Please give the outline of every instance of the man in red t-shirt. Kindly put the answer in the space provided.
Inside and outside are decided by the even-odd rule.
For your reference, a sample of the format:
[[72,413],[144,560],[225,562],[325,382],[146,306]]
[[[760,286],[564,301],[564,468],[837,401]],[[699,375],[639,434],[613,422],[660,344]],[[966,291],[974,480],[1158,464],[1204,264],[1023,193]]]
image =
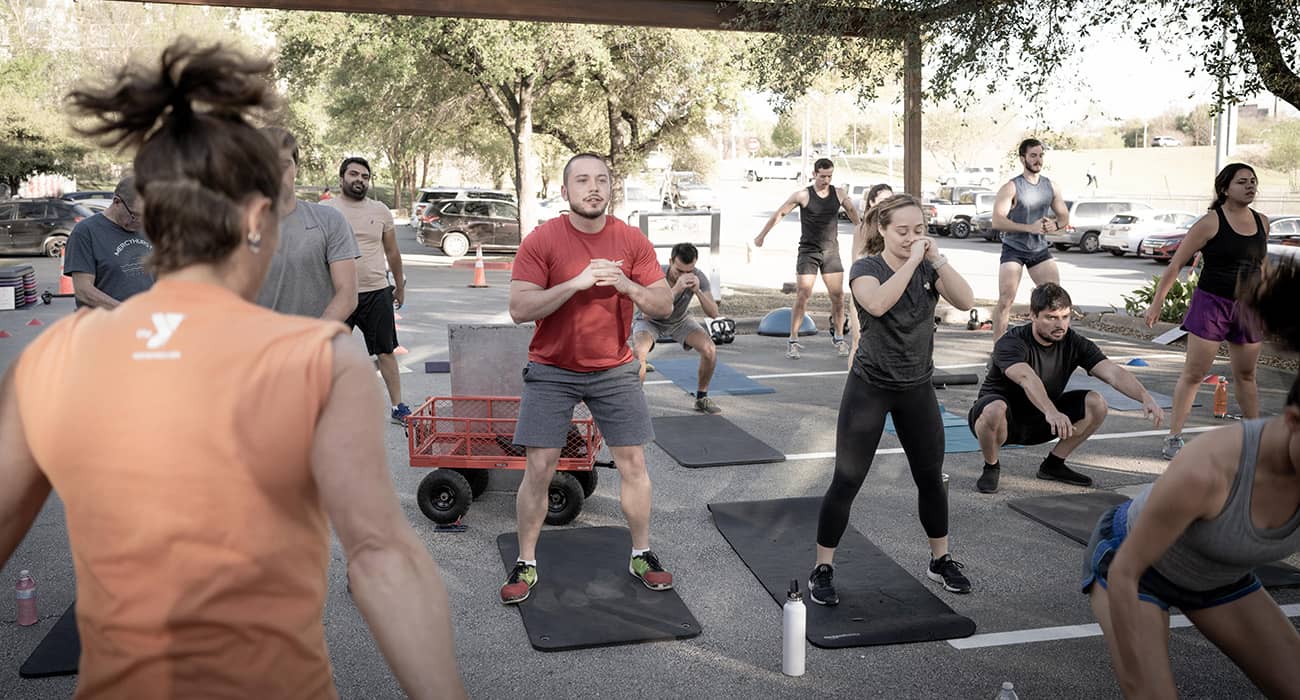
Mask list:
[[620,500],[631,531],[632,551],[628,571],[652,590],[670,590],[672,578],[649,548],[651,485],[645,465],[643,445],[653,438],[653,427],[628,340],[635,306],[650,318],[664,318],[672,312],[672,296],[652,245],[641,232],[605,214],[610,196],[610,171],[601,157],[588,153],[574,156],[564,168],[562,193],[569,203],[571,212],[542,224],[525,238],[516,255],[509,294],[509,313],[516,323],[535,321],[537,326],[530,347],[514,443],[526,448],[526,471],[516,497],[519,559],[500,592],[502,603],[511,604],[525,600],[538,580],[535,549],[547,511],[548,490],[569,433],[574,405],[585,401],[608,445],[620,474]]

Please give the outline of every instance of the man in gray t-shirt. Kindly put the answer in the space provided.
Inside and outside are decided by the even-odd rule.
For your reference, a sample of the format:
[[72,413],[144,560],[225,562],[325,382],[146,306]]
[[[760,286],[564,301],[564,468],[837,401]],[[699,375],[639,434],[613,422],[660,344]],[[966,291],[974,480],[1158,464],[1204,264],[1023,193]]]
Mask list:
[[63,272],[72,278],[76,305],[110,309],[136,294],[151,288],[155,279],[145,266],[146,257],[153,251],[152,244],[141,231],[140,215],[143,204],[136,196],[133,177],[128,176],[120,181],[115,189],[112,204],[102,212],[78,222],[70,234],[65,253]]
[[999,270],[999,298],[993,313],[993,337],[995,341],[1006,332],[1011,307],[1017,294],[1023,271],[1027,269],[1035,287],[1051,282],[1059,285],[1059,271],[1050,251],[1045,235],[1069,227],[1068,210],[1061,192],[1054,187],[1049,179],[1041,175],[1043,164],[1043,144],[1035,138],[1023,140],[1017,150],[1024,172],[1002,186],[996,195],[992,217],[992,228],[1001,232],[1003,242]]
[[355,311],[358,296],[355,261],[359,256],[359,249],[350,227],[338,211],[320,204],[296,200],[293,185],[297,175],[298,145],[291,133],[277,127],[268,127],[262,130],[279,150],[283,175],[281,190],[279,243],[257,300],[258,304],[282,313],[314,317],[343,322]]
[[707,276],[697,272],[698,249],[691,243],[679,243],[672,247],[669,264],[662,267],[673,296],[673,308],[668,317],[661,319],[646,318],[639,308],[635,311],[630,342],[635,356],[640,364],[640,377],[644,382],[645,373],[652,368],[646,359],[659,337],[671,337],[673,341],[682,343],[700,354],[697,391],[694,406],[696,410],[711,414],[721,413],[721,409],[708,395],[708,389],[716,364],[716,348],[710,333],[688,313],[692,298],[698,298],[703,309],[710,318],[718,317],[720,312],[710,293],[710,287]]

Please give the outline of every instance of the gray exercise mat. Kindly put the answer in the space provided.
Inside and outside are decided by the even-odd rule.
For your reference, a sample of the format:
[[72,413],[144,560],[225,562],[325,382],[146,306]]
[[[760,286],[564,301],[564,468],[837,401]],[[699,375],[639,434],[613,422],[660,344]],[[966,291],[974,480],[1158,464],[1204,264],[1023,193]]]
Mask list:
[[740,428],[722,416],[698,413],[689,415],[657,417],[653,419],[656,444],[683,466],[690,468],[769,463],[786,461],[784,454]]
[[[1015,500],[1007,502],[1010,508],[1082,545],[1087,545],[1097,521],[1107,509],[1130,499],[1112,491],[1097,490],[1083,493],[1035,497]],[[1300,586],[1300,570],[1281,562],[1256,567],[1255,572],[1265,587],[1270,588]]]

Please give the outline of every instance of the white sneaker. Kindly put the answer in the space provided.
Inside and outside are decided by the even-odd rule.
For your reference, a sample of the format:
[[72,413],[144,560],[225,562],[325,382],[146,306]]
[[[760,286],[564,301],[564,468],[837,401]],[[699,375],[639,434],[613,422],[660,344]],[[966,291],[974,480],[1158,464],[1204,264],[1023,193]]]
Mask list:
[[842,338],[835,341],[834,342],[839,357],[848,357],[850,353],[849,343]]
[[1162,456],[1168,460],[1172,460],[1176,455],[1184,446],[1184,441],[1181,434],[1165,437],[1162,449]]
[[789,359],[800,359],[801,355],[800,354],[802,347],[800,343],[796,341],[787,341],[787,348],[786,357]]

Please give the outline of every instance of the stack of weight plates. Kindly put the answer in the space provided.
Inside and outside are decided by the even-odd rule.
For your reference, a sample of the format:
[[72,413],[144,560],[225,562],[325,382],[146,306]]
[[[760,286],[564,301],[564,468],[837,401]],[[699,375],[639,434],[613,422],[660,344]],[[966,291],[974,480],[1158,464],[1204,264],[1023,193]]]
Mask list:
[[37,299],[35,272],[31,265],[21,264],[0,267],[0,288],[6,287],[14,289],[14,300],[16,308],[20,308],[36,303]]

